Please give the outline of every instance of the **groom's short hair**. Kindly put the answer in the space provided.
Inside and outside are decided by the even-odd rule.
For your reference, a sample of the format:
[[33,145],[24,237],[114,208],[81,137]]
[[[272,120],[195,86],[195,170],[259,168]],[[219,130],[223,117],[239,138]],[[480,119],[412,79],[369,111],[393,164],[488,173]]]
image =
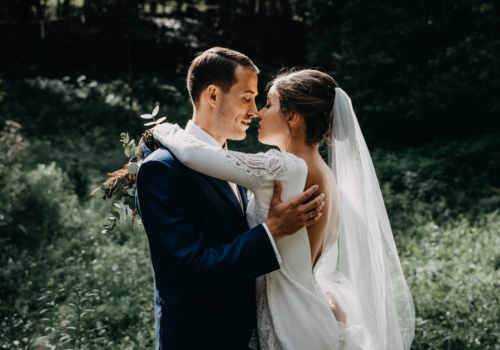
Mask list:
[[205,51],[194,59],[189,69],[187,79],[187,86],[189,93],[194,105],[197,106],[202,92],[210,85],[214,85],[219,87],[223,93],[228,93],[233,85],[237,83],[235,72],[238,65],[250,68],[256,75],[260,72],[256,65],[245,55],[239,52],[225,48],[219,47],[214,47]]

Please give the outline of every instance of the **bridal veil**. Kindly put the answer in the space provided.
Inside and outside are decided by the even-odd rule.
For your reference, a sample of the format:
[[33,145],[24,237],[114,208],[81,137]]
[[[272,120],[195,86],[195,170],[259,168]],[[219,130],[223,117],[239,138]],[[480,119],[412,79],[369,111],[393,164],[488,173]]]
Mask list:
[[415,316],[412,296],[406,283],[377,178],[369,152],[360,128],[349,97],[341,88],[335,88],[334,112],[329,134],[329,166],[333,172],[328,230],[324,241],[323,254],[314,269],[315,276],[323,292],[332,295],[346,316],[345,323],[340,322],[342,344],[341,349],[409,350],[414,337],[415,325]]

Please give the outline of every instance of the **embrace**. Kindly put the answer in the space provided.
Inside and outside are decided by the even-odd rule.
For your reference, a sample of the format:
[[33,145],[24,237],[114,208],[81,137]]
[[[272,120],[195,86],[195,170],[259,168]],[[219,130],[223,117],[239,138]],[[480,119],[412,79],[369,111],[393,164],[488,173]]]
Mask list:
[[[152,153],[141,143],[141,163],[137,176],[136,204],[148,237],[154,273],[154,298],[156,325],[156,349],[201,349],[234,350],[252,349],[295,350],[358,350],[409,350],[413,339],[415,318],[412,297],[405,280],[373,164],[349,97],[328,74],[315,70],[294,70],[279,75],[270,83],[265,107],[258,112],[255,102],[259,70],[246,55],[224,48],[211,48],[192,61],[187,78],[187,85],[195,113],[184,129],[168,123],[155,127],[154,136],[163,146]],[[252,154],[228,151],[226,140],[243,140],[252,118],[260,118],[259,142],[278,147],[265,153]],[[317,148],[325,139],[328,144],[328,165],[323,159]]]

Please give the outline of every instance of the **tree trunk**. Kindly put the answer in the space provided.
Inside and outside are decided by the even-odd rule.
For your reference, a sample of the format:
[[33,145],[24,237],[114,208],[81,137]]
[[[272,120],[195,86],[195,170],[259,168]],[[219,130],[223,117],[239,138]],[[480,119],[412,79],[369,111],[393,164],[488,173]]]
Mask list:
[[282,14],[286,21],[290,20],[292,16],[291,13],[291,6],[288,0],[279,0],[282,13]]
[[64,0],[63,5],[63,14],[67,15],[68,14],[70,13],[70,0]]
[[266,0],[256,0],[258,8],[257,13],[258,16],[262,16],[266,14],[266,7],[265,9],[266,4]]
[[129,7],[129,0],[122,0],[122,7],[124,15],[125,34],[126,54],[127,63],[129,79],[129,87],[130,107],[133,108],[134,95],[134,91],[133,87],[134,83],[133,70],[131,52],[130,32],[129,13],[130,8]]
[[256,12],[256,2],[257,4],[256,0],[248,0],[248,13],[251,14],[255,14]]

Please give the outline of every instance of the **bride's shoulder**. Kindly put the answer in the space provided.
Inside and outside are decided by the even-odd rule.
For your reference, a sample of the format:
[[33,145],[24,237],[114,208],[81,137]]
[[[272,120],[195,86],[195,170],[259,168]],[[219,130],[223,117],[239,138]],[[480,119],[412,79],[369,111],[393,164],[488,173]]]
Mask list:
[[303,159],[296,156],[292,153],[284,152],[284,156],[286,160],[286,162],[290,164],[292,166],[301,169],[306,169],[307,171],[307,164]]
[[158,125],[153,128],[154,132],[161,134],[166,134],[182,130],[178,124],[167,123],[163,123]]
[[288,174],[294,176],[305,173],[307,175],[308,168],[306,162],[302,159],[298,157],[291,153],[285,152],[281,152],[275,149],[271,149],[265,153],[268,163],[268,168],[273,169],[272,173],[278,175],[278,172],[282,177]]

